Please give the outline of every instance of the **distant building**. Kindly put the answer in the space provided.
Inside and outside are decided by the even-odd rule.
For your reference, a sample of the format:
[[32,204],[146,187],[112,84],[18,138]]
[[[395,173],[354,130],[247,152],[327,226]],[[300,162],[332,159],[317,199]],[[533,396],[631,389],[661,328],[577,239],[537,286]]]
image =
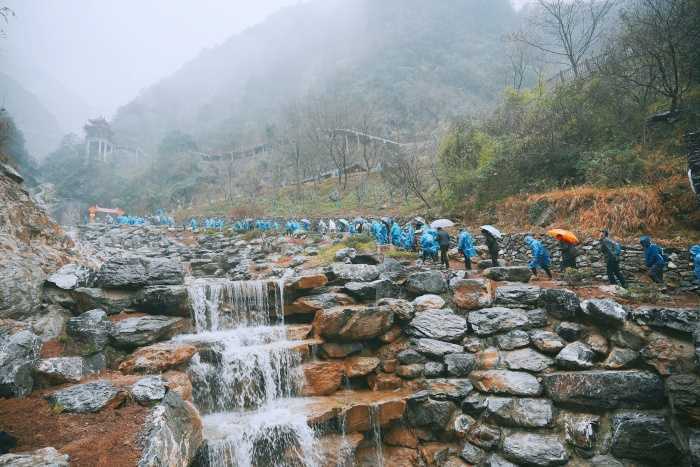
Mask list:
[[85,135],[85,151],[86,159],[90,161],[106,162],[109,156],[114,152],[115,146],[113,140],[114,135],[109,124],[103,116],[96,119],[90,119],[84,127]]

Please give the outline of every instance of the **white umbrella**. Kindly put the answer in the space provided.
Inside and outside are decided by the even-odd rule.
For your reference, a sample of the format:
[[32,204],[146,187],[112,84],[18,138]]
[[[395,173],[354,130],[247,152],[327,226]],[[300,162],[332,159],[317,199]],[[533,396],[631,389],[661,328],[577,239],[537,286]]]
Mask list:
[[421,217],[415,217],[414,220],[419,223],[424,224],[426,224],[427,223],[425,219]]
[[447,228],[452,227],[455,225],[451,220],[447,219],[439,219],[434,221],[430,224],[431,228],[435,229],[440,228]]
[[489,225],[484,225],[480,227],[480,229],[488,232],[496,238],[498,239],[502,239],[502,234],[498,229],[493,226]]

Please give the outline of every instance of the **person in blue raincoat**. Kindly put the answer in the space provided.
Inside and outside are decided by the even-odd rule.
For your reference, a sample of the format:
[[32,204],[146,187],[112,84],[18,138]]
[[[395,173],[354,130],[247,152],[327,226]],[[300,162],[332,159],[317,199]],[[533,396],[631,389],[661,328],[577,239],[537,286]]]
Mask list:
[[415,251],[415,232],[412,225],[409,222],[406,227],[401,236],[401,247],[406,250],[411,251]]
[[402,233],[401,229],[395,221],[392,225],[390,233],[391,233],[391,242],[394,246],[399,247],[401,246],[401,239]]
[[197,220],[194,218],[192,218],[190,222],[191,229],[193,230],[193,231],[197,229],[198,223],[197,225]]
[[655,283],[663,284],[663,275],[666,264],[666,260],[663,254],[663,250],[657,245],[651,242],[651,236],[642,236],[640,239],[640,243],[644,249],[645,263],[648,269],[648,274]]
[[525,241],[531,250],[532,257],[528,265],[528,266],[532,272],[533,276],[537,277],[537,269],[539,268],[545,271],[545,272],[551,280],[552,276],[550,269],[550,254],[546,247],[539,241],[529,235],[525,237]]
[[693,263],[693,269],[695,276],[696,283],[700,283],[700,244],[692,246],[689,250]]
[[372,232],[375,239],[378,244],[381,245],[388,243],[388,233],[385,224],[381,222],[374,221],[372,225]]
[[465,229],[461,229],[460,233],[458,237],[458,242],[457,246],[459,252],[463,255],[465,264],[465,270],[471,270],[472,267],[471,262],[471,258],[477,256],[477,253],[474,244],[472,236]]
[[422,256],[423,260],[435,259],[439,250],[439,246],[435,235],[432,234],[431,230],[427,230],[423,232],[420,238],[420,244],[422,252]]

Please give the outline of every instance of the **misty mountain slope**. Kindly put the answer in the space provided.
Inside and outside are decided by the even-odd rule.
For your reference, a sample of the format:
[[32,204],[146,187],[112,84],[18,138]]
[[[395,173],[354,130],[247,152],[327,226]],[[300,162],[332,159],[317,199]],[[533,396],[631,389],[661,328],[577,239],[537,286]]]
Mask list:
[[118,111],[112,125],[125,143],[153,149],[168,130],[177,129],[192,133],[207,145],[224,147],[233,142],[253,142],[262,135],[266,126],[275,123],[283,106],[311,92],[320,93],[330,89],[351,99],[363,98],[382,111],[387,127],[398,127],[408,133],[435,125],[444,118],[477,108],[489,102],[502,89],[504,66],[502,35],[509,30],[515,16],[508,0],[442,0],[438,2],[415,0],[317,0],[284,9],[258,25],[201,54],[172,75],[146,90]]

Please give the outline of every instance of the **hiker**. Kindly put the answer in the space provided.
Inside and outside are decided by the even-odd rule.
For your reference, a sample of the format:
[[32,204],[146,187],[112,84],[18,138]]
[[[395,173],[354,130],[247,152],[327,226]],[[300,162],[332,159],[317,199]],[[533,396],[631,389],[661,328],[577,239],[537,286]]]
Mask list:
[[400,227],[398,223],[394,222],[391,227],[390,233],[391,237],[391,242],[394,246],[399,247],[401,246],[401,240],[402,232]]
[[613,285],[619,284],[622,288],[627,288],[626,282],[620,270],[619,257],[620,259],[621,249],[620,244],[616,242],[609,237],[609,231],[606,229],[601,230],[600,246],[600,250],[604,257],[606,262],[606,267],[609,283]]
[[549,251],[543,246],[541,242],[529,235],[525,237],[525,242],[531,249],[532,258],[528,264],[529,267],[534,277],[537,277],[537,268],[542,268],[550,279],[552,279],[552,275],[550,269],[550,258]]
[[689,250],[693,263],[693,270],[695,275],[695,279],[696,283],[700,284],[700,244],[692,246]]
[[465,266],[465,270],[472,270],[471,258],[477,256],[476,250],[475,250],[472,237],[465,229],[461,229],[458,239],[458,251],[463,254]]
[[663,284],[663,275],[666,264],[666,260],[663,254],[663,250],[657,245],[651,242],[651,236],[644,236],[640,238],[640,244],[643,246],[644,250],[645,263],[648,269],[648,274],[653,281],[658,284]]
[[197,220],[194,218],[192,218],[190,222],[190,224],[192,231],[198,230],[197,229],[197,225],[198,227]]
[[577,269],[576,258],[578,256],[578,252],[576,248],[572,243],[566,242],[562,235],[558,234],[556,237],[559,245],[561,255],[561,259],[560,272],[564,272],[568,268]]
[[401,239],[401,245],[403,249],[410,251],[415,251],[415,233],[412,225],[409,222],[406,226],[406,230],[402,232]]
[[440,250],[440,261],[441,265],[444,264],[446,269],[449,269],[448,248],[449,250],[451,239],[449,233],[441,227],[437,227],[438,235],[438,242]]
[[492,267],[497,267],[498,263],[499,247],[497,238],[490,232],[488,230],[482,229],[481,231],[485,238],[486,243],[492,262]]
[[420,244],[422,252],[422,256],[423,260],[434,259],[437,254],[439,248],[434,235],[433,236],[433,232],[429,229],[424,231],[420,238]]

